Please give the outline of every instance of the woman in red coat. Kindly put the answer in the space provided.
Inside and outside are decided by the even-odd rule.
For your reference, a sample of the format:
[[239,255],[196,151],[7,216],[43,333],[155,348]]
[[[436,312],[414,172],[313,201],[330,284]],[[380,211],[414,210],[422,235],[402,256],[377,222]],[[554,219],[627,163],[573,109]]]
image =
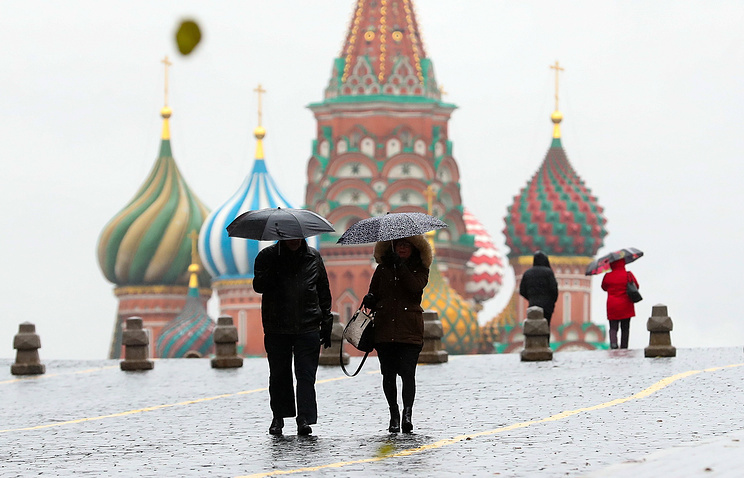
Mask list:
[[608,293],[607,304],[607,314],[610,325],[610,345],[612,349],[618,349],[617,337],[618,325],[621,330],[621,337],[620,348],[628,349],[629,330],[630,318],[635,316],[634,304],[627,294],[627,284],[630,280],[638,287],[638,282],[632,272],[626,271],[624,258],[610,263],[611,271],[604,276],[601,287]]

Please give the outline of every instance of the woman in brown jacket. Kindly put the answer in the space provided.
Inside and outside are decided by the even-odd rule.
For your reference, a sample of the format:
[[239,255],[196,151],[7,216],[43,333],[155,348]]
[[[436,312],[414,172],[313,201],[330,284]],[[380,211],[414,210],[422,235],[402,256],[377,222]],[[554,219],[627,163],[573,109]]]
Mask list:
[[408,433],[413,429],[411,418],[415,392],[415,376],[417,361],[423,345],[423,311],[421,304],[423,291],[428,282],[429,268],[432,262],[432,250],[424,236],[419,235],[393,241],[377,242],[373,255],[378,265],[371,280],[369,291],[362,304],[375,311],[375,344],[381,369],[383,390],[390,408],[389,432],[396,433],[401,430],[401,417],[397,400],[397,375],[401,376],[403,406],[402,431]]

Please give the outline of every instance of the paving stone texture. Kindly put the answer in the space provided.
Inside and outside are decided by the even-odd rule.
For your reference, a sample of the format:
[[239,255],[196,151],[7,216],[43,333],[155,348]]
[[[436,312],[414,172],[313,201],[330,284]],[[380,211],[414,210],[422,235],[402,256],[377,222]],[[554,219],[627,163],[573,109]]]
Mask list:
[[413,434],[388,434],[387,412],[376,358],[371,357],[358,377],[346,378],[337,366],[320,367],[318,377],[319,421],[310,437],[297,437],[293,420],[287,420],[284,437],[272,437],[267,432],[270,421],[267,386],[268,369],[265,359],[250,358],[238,369],[211,369],[209,359],[156,360],[153,371],[123,372],[116,361],[46,361],[47,374],[23,379],[10,374],[11,359],[0,360],[0,477],[50,476],[237,477],[316,467],[290,476],[413,476],[586,477],[743,476],[744,462],[744,366],[719,367],[744,364],[744,353],[738,348],[678,349],[675,358],[645,359],[643,349],[556,353],[550,362],[521,362],[519,354],[467,356],[451,356],[448,363],[419,366]]

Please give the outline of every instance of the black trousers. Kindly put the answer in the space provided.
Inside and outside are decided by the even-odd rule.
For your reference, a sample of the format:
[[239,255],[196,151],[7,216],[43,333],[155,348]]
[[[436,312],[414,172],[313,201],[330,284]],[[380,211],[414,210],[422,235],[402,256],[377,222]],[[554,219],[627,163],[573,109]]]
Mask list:
[[617,320],[609,320],[610,326],[610,332],[609,337],[611,346],[617,346],[618,343],[617,338],[618,326],[620,327],[621,333],[621,339],[620,348],[624,349],[628,349],[629,335],[629,331],[630,317],[625,319]]
[[418,358],[423,346],[414,344],[400,343],[379,343],[374,345],[377,352],[383,379],[382,385],[388,404],[392,408],[397,408],[397,376],[401,376],[402,384],[402,398],[404,407],[412,407],[414,402],[416,389],[415,376]]
[[[274,416],[283,418],[297,415],[305,418],[309,424],[315,424],[317,420],[317,407],[315,387],[316,374],[318,366],[320,349],[320,335],[318,331],[302,334],[265,334],[264,343],[269,365],[269,384],[270,406]],[[297,382],[296,389],[296,409],[292,372],[292,364],[294,358],[294,374]]]

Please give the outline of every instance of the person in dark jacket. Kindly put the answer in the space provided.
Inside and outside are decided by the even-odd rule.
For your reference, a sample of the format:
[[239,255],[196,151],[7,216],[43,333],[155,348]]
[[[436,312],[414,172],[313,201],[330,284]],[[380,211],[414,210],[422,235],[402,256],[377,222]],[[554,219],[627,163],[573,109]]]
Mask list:
[[[260,251],[255,260],[253,286],[256,292],[262,294],[261,310],[264,333],[264,343],[269,366],[269,385],[270,405],[274,416],[268,432],[273,435],[281,435],[285,417],[295,417],[299,436],[312,434],[311,425],[317,423],[317,409],[315,382],[319,359],[320,345],[330,347],[333,321],[331,313],[332,300],[326,270],[319,252],[308,246],[304,239],[292,239],[281,241]],[[293,358],[296,381],[296,409],[292,373]]]
[[549,326],[558,296],[558,285],[556,279],[549,262],[548,256],[541,251],[536,251],[533,257],[533,266],[524,273],[521,280],[519,292],[521,296],[528,300],[530,307],[535,306],[541,307]]
[[413,429],[412,412],[416,389],[415,375],[418,358],[423,346],[423,311],[421,304],[423,291],[428,282],[429,271],[432,261],[432,250],[424,236],[419,235],[393,241],[377,242],[374,251],[374,257],[378,265],[371,280],[369,290],[362,305],[375,311],[375,346],[380,364],[382,378],[382,386],[390,411],[389,432],[396,433],[401,430],[401,417],[397,399],[397,376],[401,376],[403,409],[402,422],[402,432],[410,433]]
[[627,293],[627,283],[631,281],[639,288],[639,284],[633,273],[625,270],[625,259],[620,259],[610,263],[611,269],[603,278],[601,286],[608,293],[607,304],[607,314],[610,326],[610,331],[609,336],[611,349],[617,349],[618,345],[617,334],[619,325],[621,332],[620,348],[627,349],[629,340],[629,330],[630,318],[635,316],[634,304],[630,299]]

